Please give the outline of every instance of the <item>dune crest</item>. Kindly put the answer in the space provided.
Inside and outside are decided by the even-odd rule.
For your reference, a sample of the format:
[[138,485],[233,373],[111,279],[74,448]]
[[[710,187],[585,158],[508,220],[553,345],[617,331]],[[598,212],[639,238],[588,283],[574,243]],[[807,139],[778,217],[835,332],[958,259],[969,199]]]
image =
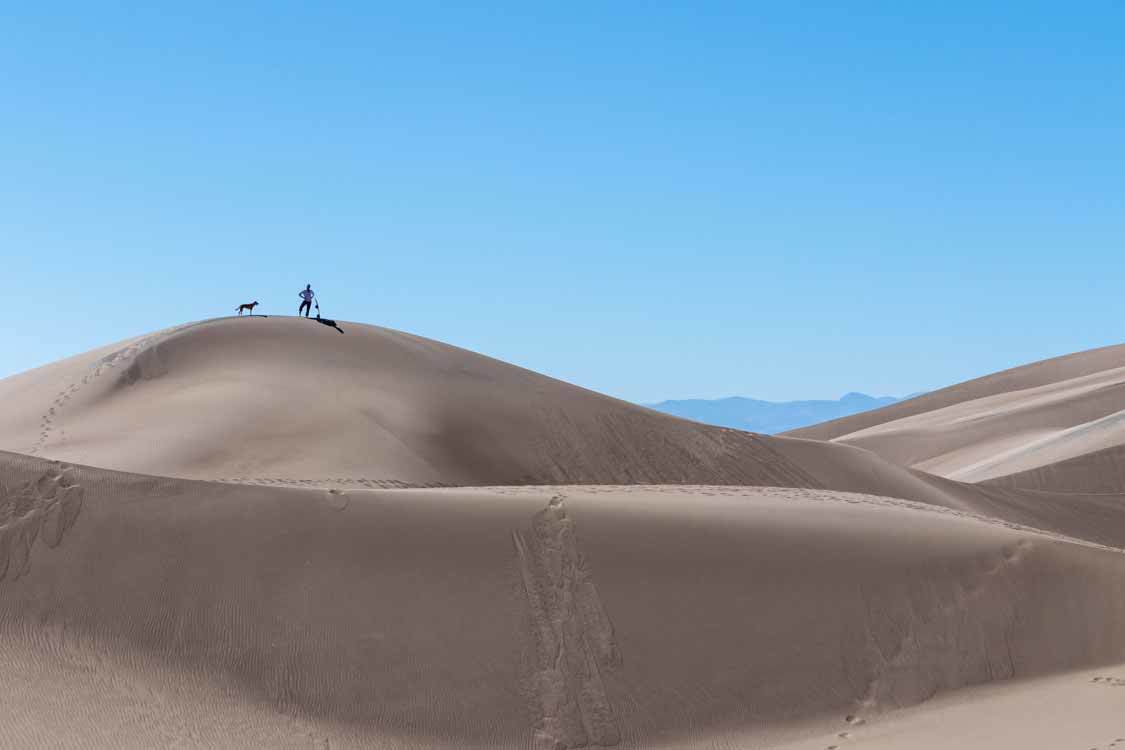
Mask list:
[[357,486],[411,486],[549,483],[704,483],[809,485],[807,474],[772,451],[757,435],[681,421],[458,348],[395,331],[348,322],[346,336],[302,318],[232,318],[182,326],[0,381],[0,397],[13,406],[0,417],[0,448],[71,462],[163,476],[299,485],[326,480]]
[[[1021,689],[988,705],[1019,705],[1068,686],[1073,670],[1094,669],[1084,686],[1112,686],[1125,649],[1125,495],[1113,493],[1120,446],[1087,451],[1112,433],[1121,366],[1106,367],[1120,352],[1104,350],[953,389],[923,407],[901,403],[896,418],[826,440],[762,436],[678,420],[460,349],[399,332],[345,322],[345,336],[309,320],[238,318],[190,324],[90,352],[0,382],[6,409],[0,420],[0,461],[0,656],[9,671],[0,745],[17,747],[522,748],[812,748],[925,746],[926,707],[1020,680]],[[912,465],[943,461],[966,474],[1045,460],[1074,449],[1082,454],[974,484],[939,476]]]

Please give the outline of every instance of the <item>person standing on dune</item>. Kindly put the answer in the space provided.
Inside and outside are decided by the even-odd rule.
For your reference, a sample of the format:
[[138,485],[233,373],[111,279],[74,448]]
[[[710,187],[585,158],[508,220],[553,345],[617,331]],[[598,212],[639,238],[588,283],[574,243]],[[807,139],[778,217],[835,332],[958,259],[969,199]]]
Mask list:
[[299,316],[303,310],[305,318],[308,318],[312,303],[315,295],[310,285],[306,285],[306,288],[298,293],[302,300],[301,304],[299,308],[298,314]]

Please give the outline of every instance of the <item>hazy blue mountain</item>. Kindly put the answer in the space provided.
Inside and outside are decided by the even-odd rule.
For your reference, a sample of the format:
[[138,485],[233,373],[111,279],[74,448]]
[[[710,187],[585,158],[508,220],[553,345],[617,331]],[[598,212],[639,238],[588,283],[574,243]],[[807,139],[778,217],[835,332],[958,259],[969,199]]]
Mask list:
[[838,400],[812,400],[781,402],[773,402],[741,397],[734,397],[712,400],[694,399],[665,401],[647,406],[658,411],[704,423],[760,433],[774,434],[873,409],[895,403],[903,399],[886,396],[876,397],[852,391]]

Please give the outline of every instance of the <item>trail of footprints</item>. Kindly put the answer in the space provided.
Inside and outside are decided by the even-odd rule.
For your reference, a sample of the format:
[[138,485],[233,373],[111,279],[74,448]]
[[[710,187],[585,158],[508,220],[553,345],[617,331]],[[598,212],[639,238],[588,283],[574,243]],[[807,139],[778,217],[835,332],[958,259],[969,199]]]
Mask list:
[[[45,446],[55,428],[58,412],[77,392],[80,388],[80,384],[73,384],[57,394],[47,411],[43,414],[39,425],[40,431],[36,442],[28,452],[32,455],[37,455]],[[59,438],[60,442],[65,439],[65,431],[59,429]]]
[[[1125,747],[1125,738],[1119,737],[1114,740],[1104,747],[1104,750],[1120,750]],[[1103,750],[1103,747],[1095,746],[1090,748],[1090,750]]]
[[[864,725],[867,722],[862,718],[855,715],[848,715],[844,720],[849,726],[856,727]],[[836,735],[836,739],[840,741],[846,741],[852,738],[852,733],[848,731],[841,731]],[[842,745],[838,742],[833,744],[828,745],[825,750],[842,750]]]
[[1108,687],[1125,687],[1125,679],[1114,677],[1106,677],[1096,676],[1090,680],[1093,683]]
[[[142,351],[187,326],[179,326],[141,338],[128,346],[112,353],[96,361],[78,383],[74,383],[57,393],[46,412],[42,415],[39,427],[40,431],[35,442],[28,452],[31,455],[39,455],[53,436],[57,426],[59,413],[76,394],[85,386],[90,384],[109,369],[115,369],[132,363]],[[65,440],[65,430],[58,429],[58,439],[60,443]]]
[[75,480],[71,468],[57,463],[35,480],[27,481],[11,491],[0,483],[0,582],[7,577],[14,580],[25,574],[30,568],[32,548],[38,538],[51,548],[58,547],[66,533],[74,524],[81,510],[83,501],[83,489]]

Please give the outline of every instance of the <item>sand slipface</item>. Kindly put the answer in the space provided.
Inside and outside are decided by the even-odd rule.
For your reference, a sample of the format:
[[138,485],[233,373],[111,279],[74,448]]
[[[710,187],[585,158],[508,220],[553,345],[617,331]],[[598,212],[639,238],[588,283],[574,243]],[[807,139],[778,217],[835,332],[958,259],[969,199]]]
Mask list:
[[[6,673],[0,747],[755,748],[938,747],[932,735],[951,720],[959,747],[1109,747],[1109,696],[1125,678],[1125,504],[1118,495],[1044,490],[1050,479],[1078,473],[1067,466],[977,485],[938,477],[848,443],[748,435],[673,419],[448,346],[392,331],[342,323],[343,334],[306,320],[245,318],[185,326],[83,355],[0,382],[6,406],[1,430],[0,487],[0,658]],[[1018,425],[1022,410],[1084,403],[1116,378],[1057,384],[1092,374],[1071,359],[1050,394],[989,407]],[[1085,700],[1082,726],[1020,730],[1035,704],[1070,696]],[[1001,721],[996,731],[961,731],[965,722]],[[995,439],[991,428],[969,438],[967,450]]]

